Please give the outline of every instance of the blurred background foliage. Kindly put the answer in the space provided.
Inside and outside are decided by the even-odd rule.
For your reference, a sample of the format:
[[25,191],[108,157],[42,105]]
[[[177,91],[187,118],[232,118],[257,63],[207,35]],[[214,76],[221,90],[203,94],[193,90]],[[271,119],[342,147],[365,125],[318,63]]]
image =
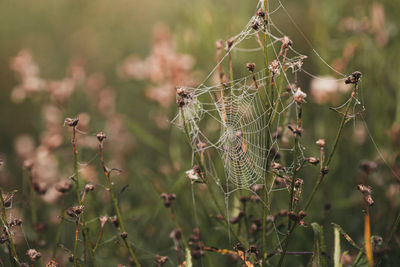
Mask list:
[[[173,240],[169,236],[174,226],[160,196],[162,192],[175,193],[177,198],[172,207],[185,236],[189,236],[194,227],[200,227],[204,244],[231,249],[237,243],[228,237],[227,228],[213,218],[218,212],[208,200],[208,193],[200,186],[192,187],[184,172],[192,167],[191,151],[182,132],[168,122],[177,112],[175,101],[175,87],[181,85],[196,86],[215,65],[215,43],[219,38],[225,40],[241,31],[255,11],[257,1],[199,0],[140,1],[131,0],[45,1],[0,1],[0,126],[0,153],[4,163],[0,175],[0,183],[5,192],[18,189],[12,211],[23,219],[25,233],[31,246],[42,252],[45,261],[50,259],[62,201],[66,207],[74,205],[73,193],[62,197],[53,189],[58,182],[72,176],[72,153],[69,128],[62,127],[64,118],[80,116],[83,134],[78,136],[79,150],[83,177],[97,185],[105,183],[96,149],[95,132],[104,131],[109,137],[105,143],[106,161],[109,166],[121,168],[124,173],[113,177],[118,189],[130,184],[119,198],[131,239],[144,266],[151,266],[157,253],[169,256],[169,265],[178,266]],[[336,222],[361,245],[363,241],[363,199],[355,187],[363,178],[359,166],[362,159],[377,163],[377,169],[370,178],[376,205],[372,209],[372,233],[385,238],[399,209],[399,181],[391,171],[398,173],[398,134],[400,122],[399,65],[399,19],[400,6],[397,1],[347,0],[328,1],[302,0],[282,2],[312,44],[312,49],[281,9],[272,16],[275,24],[293,40],[295,49],[310,57],[304,61],[305,70],[317,76],[334,75],[313,52],[313,47],[330,64],[347,75],[357,69],[363,73],[360,100],[365,108],[364,116],[367,128],[360,117],[347,124],[329,174],[317,195],[307,217],[308,222],[318,221],[325,227],[327,243],[332,244],[333,234],[330,222]],[[299,85],[310,97],[304,107],[304,132],[302,141],[311,154],[319,155],[315,142],[318,138],[327,138],[328,147],[334,139],[340,116],[327,108],[346,101],[347,94],[334,89],[327,98],[320,99],[311,92],[312,78],[300,73]],[[89,198],[87,220],[94,219],[90,226],[92,239],[96,239],[99,228],[97,216],[114,213],[106,193],[98,185],[96,190]],[[35,195],[34,200],[39,208],[37,222],[32,222],[27,173],[22,166],[26,159],[32,159],[36,167],[35,174],[47,191],[44,196]],[[114,266],[119,263],[127,264],[127,254],[123,247],[111,241],[100,248],[97,257],[102,266]],[[311,228],[297,229],[289,250],[312,251],[313,237]],[[246,75],[245,63],[253,61],[262,66],[262,55],[234,53],[234,76]],[[203,266],[231,266],[229,256],[210,254],[203,261]],[[394,252],[399,251],[399,241],[396,236],[391,251],[380,258],[385,266],[400,264]],[[72,248],[73,225],[66,224],[61,231],[61,241],[68,250]],[[316,171],[308,169],[301,174],[305,184],[305,196],[309,193],[316,178]],[[286,206],[287,194],[276,194],[272,207],[275,213]],[[305,265],[311,260],[309,256],[288,257],[286,264]],[[60,262],[67,261],[68,253],[59,247],[57,255]],[[111,225],[105,228],[104,240],[111,238],[115,233]],[[27,248],[21,237],[16,245],[23,256]],[[47,231],[35,231],[33,224],[45,223]],[[7,258],[3,248],[0,252],[2,260]],[[356,254],[348,245],[349,255]]]

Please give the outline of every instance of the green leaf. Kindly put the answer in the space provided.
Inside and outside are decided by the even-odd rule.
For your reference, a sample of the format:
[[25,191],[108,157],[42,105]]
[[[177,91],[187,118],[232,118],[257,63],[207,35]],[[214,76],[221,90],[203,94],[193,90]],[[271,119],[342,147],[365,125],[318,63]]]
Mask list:
[[320,224],[314,222],[311,225],[314,232],[314,253],[311,264],[312,267],[327,267],[326,254],[326,249],[323,231],[323,227],[319,225]]
[[334,227],[334,267],[340,267],[340,256],[341,252],[340,239],[340,233],[337,227]]

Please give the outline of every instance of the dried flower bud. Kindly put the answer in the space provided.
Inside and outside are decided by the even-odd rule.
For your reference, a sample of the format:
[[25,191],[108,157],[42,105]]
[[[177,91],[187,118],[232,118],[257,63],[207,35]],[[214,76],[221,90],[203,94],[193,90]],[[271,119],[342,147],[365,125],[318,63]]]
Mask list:
[[76,127],[79,121],[79,119],[77,118],[66,118],[64,122],[64,126],[65,124],[68,125],[70,127]]
[[292,83],[293,84],[288,84],[286,87],[286,91],[290,93],[295,92],[296,88],[297,88],[296,84]]
[[179,228],[175,228],[170,234],[169,236],[170,238],[175,240],[178,241],[181,239],[182,235],[182,230]]
[[377,164],[374,162],[366,160],[365,160],[361,162],[360,167],[364,172],[368,174],[375,170],[377,168]]
[[100,216],[99,219],[101,228],[103,228],[105,224],[108,220],[108,217],[106,216]]
[[72,187],[72,183],[69,181],[63,181],[56,184],[55,188],[58,192],[63,193],[65,193],[69,191]]
[[325,175],[329,172],[329,170],[328,166],[324,166],[321,171],[322,174]]
[[220,40],[216,41],[216,46],[217,50],[218,50],[222,49],[223,45],[223,40]]
[[307,216],[306,212],[302,210],[300,211],[299,211],[298,215],[299,219],[302,219]]
[[275,59],[276,60],[273,60],[269,66],[269,70],[274,74],[272,75],[279,75],[280,73],[280,63],[279,61]]
[[284,209],[282,210],[280,210],[278,214],[280,216],[287,216],[288,215],[288,211]]
[[[23,164],[23,168],[24,168],[29,171],[31,171],[33,167],[34,163],[33,161],[34,160],[28,159],[24,161]],[[1,163],[0,165],[1,167]]]
[[313,157],[309,157],[308,159],[307,157],[307,162],[314,165],[318,164],[320,162],[318,158]]
[[255,68],[255,63],[248,63],[247,62],[246,67],[250,72],[254,72]]
[[261,198],[259,196],[255,195],[251,195],[250,197],[250,201],[254,203],[257,203],[261,201]]
[[197,148],[201,150],[203,150],[207,147],[207,143],[205,142],[201,142],[197,143]]
[[164,204],[167,208],[171,206],[172,202],[172,201],[176,199],[176,196],[177,195],[173,194],[162,193],[161,196],[164,200]]
[[301,88],[297,88],[296,92],[294,93],[293,97],[296,103],[300,105],[304,102],[304,100],[307,96],[307,94],[302,91]]
[[260,25],[260,24],[257,19],[255,20],[254,21],[254,22],[252,26],[252,28],[256,31],[259,29]]
[[158,253],[155,257],[155,262],[157,267],[159,267],[166,263],[168,261],[168,257],[166,256],[160,256]]
[[292,42],[288,36],[284,36],[281,40],[282,44],[282,47],[285,49],[290,48],[288,47],[292,46]]
[[353,72],[350,76],[349,75],[345,81],[345,84],[357,84],[360,79],[362,75],[362,73],[358,71]]
[[41,253],[37,251],[34,249],[29,249],[28,251],[27,249],[26,256],[27,254],[32,262],[33,260],[33,262],[37,260],[41,257]]
[[101,132],[98,132],[96,136],[99,142],[103,142],[103,140],[107,138],[105,133]]
[[114,217],[110,217],[111,222],[115,225],[114,226],[118,228],[119,226],[119,222],[117,216],[112,216]]
[[262,188],[263,190],[263,184],[253,184],[255,185],[251,186],[251,189],[253,192],[257,192],[261,190]]
[[53,259],[51,261],[47,263],[46,267],[58,267],[61,265]]
[[241,243],[237,243],[234,247],[233,249],[236,251],[243,251],[244,253],[245,249],[244,247]]
[[217,214],[215,217],[216,219],[220,221],[224,221],[225,219],[223,215],[221,214]]
[[9,226],[11,227],[15,226],[19,226],[22,225],[22,220],[18,218],[16,218],[8,222]]
[[86,193],[90,191],[93,191],[95,188],[96,187],[92,184],[86,184],[84,190]]
[[258,17],[265,18],[265,13],[264,9],[260,7],[257,11],[256,14]]
[[234,39],[232,38],[231,38],[227,40],[226,43],[226,48],[224,49],[229,50],[232,48],[232,47],[234,43]]
[[201,176],[201,171],[199,166],[198,165],[194,165],[193,168],[187,171],[186,172],[187,177],[193,182],[200,180]]
[[316,142],[317,145],[321,147],[324,147],[326,143],[325,139],[318,139]]
[[126,232],[122,232],[120,235],[122,239],[126,239],[128,237],[128,233]]
[[[28,263],[24,262],[23,262],[18,266],[21,267],[30,267],[30,265]],[[47,267],[47,266],[46,265],[46,267]]]
[[273,170],[274,169],[278,170],[282,169],[283,165],[282,167],[282,164],[276,162],[272,162],[271,166]]
[[369,186],[364,185],[360,184],[356,187],[362,192],[364,196],[364,201],[365,201],[367,205],[371,206],[375,203],[374,202],[371,195],[372,193],[372,188]]
[[66,210],[67,215],[69,215],[71,217],[75,217],[75,218],[79,216],[82,213],[84,206],[82,205],[78,206],[75,206],[71,207]]

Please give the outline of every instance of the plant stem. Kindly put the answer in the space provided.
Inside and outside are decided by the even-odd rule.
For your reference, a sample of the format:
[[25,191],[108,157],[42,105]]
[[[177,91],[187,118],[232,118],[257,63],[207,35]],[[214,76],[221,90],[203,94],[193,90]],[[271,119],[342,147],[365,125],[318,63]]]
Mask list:
[[365,206],[364,225],[364,237],[365,247],[365,251],[367,258],[369,267],[373,267],[374,263],[373,262],[373,256],[371,240],[370,220],[370,217],[369,206],[367,202]]
[[[325,166],[328,167],[332,159],[337,147],[338,142],[342,133],[347,117],[349,110],[354,98],[355,94],[357,90],[357,84],[355,84],[348,103],[345,110],[345,113],[344,113],[335,139],[333,148],[326,161],[326,162]],[[325,173],[321,170],[319,178],[318,178],[316,183],[308,200],[304,208],[305,212],[309,207],[315,195],[315,194],[319,187],[326,173]]]
[[[110,177],[111,171],[105,166],[103,152],[103,140],[101,140],[99,144],[99,149],[101,164],[105,175],[108,188],[113,203],[114,209],[116,213],[119,224],[119,229],[121,234],[125,232],[126,234],[126,229],[123,221],[119,207],[117,198],[115,195]],[[125,245],[129,252],[129,253],[136,265],[136,266],[140,267],[141,266],[134,251],[133,250],[131,245],[128,241],[128,237],[124,238],[122,238]]]
[[[74,177],[75,186],[77,199],[80,206],[84,204],[81,198],[80,191],[80,178],[78,158],[78,153],[76,145],[76,125],[73,125],[72,128],[73,133],[72,134],[73,157]],[[89,239],[88,231],[86,226],[85,217],[85,213],[84,210],[80,216],[80,218],[82,225],[82,235],[87,247],[88,247],[93,266],[97,266],[96,260],[95,256],[93,252],[93,247]],[[79,225],[77,225],[76,230],[76,234],[74,248],[74,266],[77,266],[77,258],[76,251],[78,240],[79,229]]]
[[16,250],[13,240],[12,234],[9,227],[7,220],[4,197],[3,196],[1,188],[0,190],[0,196],[2,207],[1,206],[2,212],[2,225],[5,229],[7,233],[8,237],[8,243],[10,256],[12,256],[13,261],[11,262],[13,265],[20,264]]

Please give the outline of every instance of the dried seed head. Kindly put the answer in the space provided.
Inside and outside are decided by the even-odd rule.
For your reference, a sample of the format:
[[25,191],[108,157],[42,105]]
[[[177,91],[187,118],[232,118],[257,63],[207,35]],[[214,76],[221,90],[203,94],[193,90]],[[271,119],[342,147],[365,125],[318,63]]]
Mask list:
[[126,232],[122,232],[120,235],[122,239],[126,239],[128,237],[128,233]]
[[63,193],[65,193],[69,191],[72,187],[72,183],[70,181],[64,180],[66,181],[62,181],[57,184],[56,184],[55,188],[58,192]]
[[301,88],[297,88],[296,92],[294,93],[293,97],[296,103],[300,105],[304,102],[304,100],[307,96],[307,94],[302,91]]
[[230,50],[232,47],[234,43],[234,39],[233,38],[229,38],[226,42],[226,47],[225,48],[226,50]]
[[201,150],[203,150],[207,147],[207,143],[205,142],[201,142],[197,143],[197,148]]
[[171,206],[172,202],[172,201],[176,199],[176,196],[177,195],[173,194],[162,193],[161,196],[164,200],[164,204],[167,208]]
[[326,143],[325,139],[318,139],[316,142],[317,145],[321,147],[324,147]]
[[220,221],[224,221],[225,219],[223,215],[221,214],[217,214],[215,217],[216,219]]
[[256,15],[261,18],[265,18],[265,13],[264,9],[260,7],[257,11],[256,14]]
[[282,167],[282,164],[276,162],[272,162],[271,165],[272,169],[274,169],[278,170],[282,169],[283,165]]
[[199,181],[201,177],[201,171],[199,166],[198,165],[194,165],[193,168],[187,171],[186,172],[187,177],[193,182]]
[[261,201],[261,198],[259,196],[255,195],[251,195],[250,197],[250,201],[254,203],[257,203]]
[[96,188],[95,187],[93,184],[86,184],[84,189],[86,193],[87,192],[92,191]]
[[255,19],[253,24],[252,27],[256,32],[259,28],[260,26],[260,24],[257,19]]
[[279,70],[280,64],[280,62],[279,61],[275,59],[276,60],[273,60],[269,66],[269,70],[274,74],[272,75],[279,75],[280,73],[280,68]]
[[77,118],[66,118],[64,122],[64,126],[65,124],[68,125],[70,127],[76,127],[79,121],[79,119]]
[[236,251],[243,251],[244,253],[245,249],[244,247],[241,243],[237,243],[234,247],[233,249]]
[[288,84],[286,87],[286,91],[290,93],[295,92],[297,87],[296,84],[292,83],[293,84]]
[[158,254],[155,257],[155,262],[157,266],[161,266],[167,262],[168,261],[168,257],[166,256],[162,256]]
[[360,184],[356,187],[362,192],[364,196],[364,200],[367,205],[371,206],[375,203],[374,202],[371,195],[372,193],[372,188],[369,186],[364,185]]
[[306,212],[302,210],[300,211],[299,211],[298,215],[299,219],[302,219],[307,216]]
[[73,217],[75,218],[79,216],[82,212],[84,208],[84,206],[82,205],[78,206],[75,206],[71,207],[66,210],[67,215],[71,216],[69,217]]
[[345,81],[345,84],[357,84],[360,79],[362,75],[362,73],[358,71],[353,72],[350,76],[349,75]]
[[37,260],[41,257],[41,253],[37,251],[34,249],[29,249],[28,251],[27,249],[26,256],[27,254],[32,262],[33,260],[33,262]]
[[216,42],[216,46],[217,50],[221,50],[223,47],[223,40],[219,40],[217,41]]
[[255,68],[255,63],[247,63],[246,65],[247,69],[251,72],[254,72]]
[[11,227],[15,226],[19,226],[22,225],[22,220],[18,218],[16,218],[8,222],[9,226]]
[[319,159],[318,159],[314,157],[311,157],[307,158],[307,161],[311,164],[315,165],[319,163],[320,162]]
[[118,228],[119,226],[119,222],[117,216],[112,216],[114,217],[110,217],[111,222],[115,225],[114,226]]
[[108,217],[106,216],[100,216],[99,219],[101,228],[103,228],[105,224],[108,220]]
[[182,230],[179,228],[175,228],[170,234],[169,236],[170,238],[175,240],[177,241],[181,240],[182,234]]
[[282,44],[282,48],[286,49],[290,47],[291,45],[292,47],[292,42],[288,36],[284,36],[281,40]]
[[102,132],[98,132],[96,136],[99,142],[103,142],[104,139],[106,139],[106,134]]
[[253,184],[255,185],[251,186],[251,190],[255,192],[257,192],[263,188],[263,184]]
[[366,160],[363,160],[360,165],[360,168],[367,174],[371,173],[373,171],[377,168],[377,164],[375,162]]
[[[24,161],[23,164],[23,168],[24,168],[29,171],[31,171],[33,167],[34,163],[33,160],[28,159]],[[0,165],[1,167],[2,162]]]

